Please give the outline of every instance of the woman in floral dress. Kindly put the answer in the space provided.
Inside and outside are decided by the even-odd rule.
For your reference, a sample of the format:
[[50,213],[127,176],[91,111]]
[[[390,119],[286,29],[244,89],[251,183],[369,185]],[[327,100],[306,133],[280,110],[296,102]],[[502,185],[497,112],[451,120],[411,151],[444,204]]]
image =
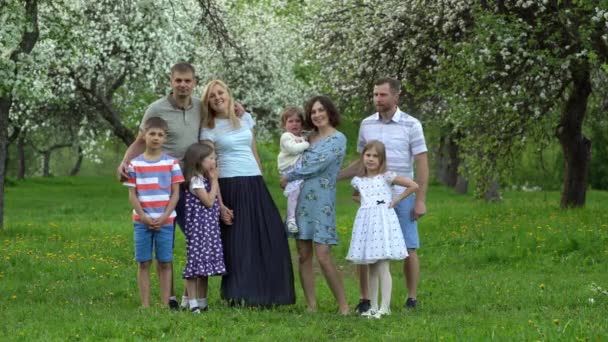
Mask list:
[[306,117],[306,123],[313,131],[309,138],[310,146],[303,154],[302,167],[284,176],[280,181],[283,186],[289,181],[300,179],[304,180],[298,201],[296,212],[296,222],[299,228],[299,233],[292,235],[296,238],[299,257],[299,266],[300,277],[307,303],[308,311],[314,312],[317,308],[316,303],[314,274],[313,269],[313,250],[317,258],[326,280],[339,305],[339,313],[346,315],[349,310],[341,277],[332,260],[330,246],[338,243],[335,212],[337,176],[340,170],[346,149],[346,137],[334,128],[339,124],[340,118],[339,113],[330,99],[324,96],[315,96],[309,100],[305,107]]

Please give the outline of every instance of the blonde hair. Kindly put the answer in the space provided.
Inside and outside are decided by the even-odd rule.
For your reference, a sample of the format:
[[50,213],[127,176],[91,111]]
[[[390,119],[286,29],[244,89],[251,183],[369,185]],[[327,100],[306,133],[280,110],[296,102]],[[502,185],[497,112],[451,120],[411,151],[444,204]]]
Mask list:
[[215,128],[215,119],[218,113],[212,110],[210,103],[210,95],[212,89],[217,85],[224,89],[228,95],[228,101],[227,116],[231,123],[232,127],[236,128],[240,127],[240,119],[236,116],[234,108],[235,103],[232,94],[230,90],[226,84],[220,80],[213,80],[208,82],[203,91],[203,94],[201,98],[201,109],[202,127],[209,128]]
[[364,147],[362,151],[360,156],[361,166],[357,175],[357,176],[362,177],[367,177],[367,170],[364,164],[363,160],[365,152],[373,148],[378,153],[379,163],[378,174],[386,173],[387,169],[386,160],[386,152],[385,145],[381,142],[377,140],[370,140]]

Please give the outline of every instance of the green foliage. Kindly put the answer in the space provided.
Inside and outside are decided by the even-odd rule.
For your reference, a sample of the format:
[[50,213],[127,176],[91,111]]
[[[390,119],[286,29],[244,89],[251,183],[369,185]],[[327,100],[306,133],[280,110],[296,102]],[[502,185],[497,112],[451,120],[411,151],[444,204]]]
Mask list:
[[[292,307],[264,310],[229,308],[219,300],[219,277],[210,279],[210,311],[200,316],[170,312],[158,306],[159,290],[155,274],[152,283],[152,309],[140,310],[136,281],[136,266],[133,260],[132,233],[126,189],[111,178],[59,178],[30,179],[7,189],[6,226],[0,233],[3,251],[0,273],[3,299],[0,303],[0,335],[5,340],[82,340],[101,339],[134,340],[360,340],[602,340],[608,333],[608,321],[603,318],[608,307],[606,264],[608,260],[608,210],[608,192],[590,191],[586,209],[564,210],[556,207],[558,192],[536,193],[506,192],[502,204],[484,204],[470,197],[453,195],[449,188],[431,187],[428,198],[429,213],[420,222],[422,276],[418,294],[420,309],[416,312],[402,312],[401,307],[406,297],[400,263],[393,263],[393,314],[378,321],[337,315],[335,302],[318,268],[316,281],[319,313],[307,314],[296,271],[297,304]],[[344,277],[348,300],[353,306],[359,298],[355,268],[344,260],[356,207],[351,203],[349,182],[339,182],[337,199],[339,243],[332,252]],[[175,272],[177,293],[183,289],[180,273],[185,261],[183,234],[176,233]],[[269,187],[280,210],[285,210],[285,200],[276,183],[276,177],[267,175]],[[297,271],[295,247],[292,243],[294,267]]]

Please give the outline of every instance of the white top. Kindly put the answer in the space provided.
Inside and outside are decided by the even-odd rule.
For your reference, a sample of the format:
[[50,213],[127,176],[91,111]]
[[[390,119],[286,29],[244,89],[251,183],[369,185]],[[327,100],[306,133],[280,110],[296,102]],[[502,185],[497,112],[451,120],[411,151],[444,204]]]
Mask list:
[[360,127],[357,148],[357,152],[361,153],[365,144],[372,140],[378,140],[384,143],[386,149],[387,165],[388,170],[393,171],[399,175],[414,179],[414,156],[427,151],[423,130],[420,121],[397,108],[396,112],[393,116],[391,120],[385,123],[378,113],[373,114],[362,121]]
[[196,195],[194,191],[196,189],[206,189],[204,181],[205,181],[205,177],[199,174],[196,174],[198,175],[192,177],[189,184],[189,189],[192,194]]
[[253,153],[251,146],[253,139],[253,128],[255,123],[250,113],[245,113],[240,119],[241,126],[237,128],[233,128],[229,119],[215,119],[215,129],[201,128],[200,140],[208,140],[214,143],[217,155],[217,161],[219,172],[219,178],[224,178],[244,176],[253,176],[262,175]]
[[280,142],[280,152],[277,158],[277,163],[279,172],[284,173],[290,167],[296,164],[296,163],[301,156],[304,151],[309,147],[309,144],[304,137],[301,136],[299,137],[290,132],[285,132],[281,135]]

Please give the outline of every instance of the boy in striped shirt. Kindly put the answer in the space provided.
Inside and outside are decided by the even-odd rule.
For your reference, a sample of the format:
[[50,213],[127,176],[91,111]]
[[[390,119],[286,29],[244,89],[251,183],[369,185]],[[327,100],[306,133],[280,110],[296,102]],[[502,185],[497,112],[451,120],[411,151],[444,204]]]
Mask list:
[[129,187],[129,199],[133,207],[135,258],[138,265],[138,285],[143,308],[150,306],[150,269],[152,261],[152,253],[154,248],[157,261],[157,270],[160,286],[162,303],[168,305],[171,288],[173,251],[174,221],[176,214],[174,209],[179,198],[179,185],[184,179],[178,161],[163,152],[163,145],[165,141],[168,128],[166,122],[158,117],[153,117],[144,122],[145,146],[144,153],[131,160],[128,166],[128,179],[123,184]]

